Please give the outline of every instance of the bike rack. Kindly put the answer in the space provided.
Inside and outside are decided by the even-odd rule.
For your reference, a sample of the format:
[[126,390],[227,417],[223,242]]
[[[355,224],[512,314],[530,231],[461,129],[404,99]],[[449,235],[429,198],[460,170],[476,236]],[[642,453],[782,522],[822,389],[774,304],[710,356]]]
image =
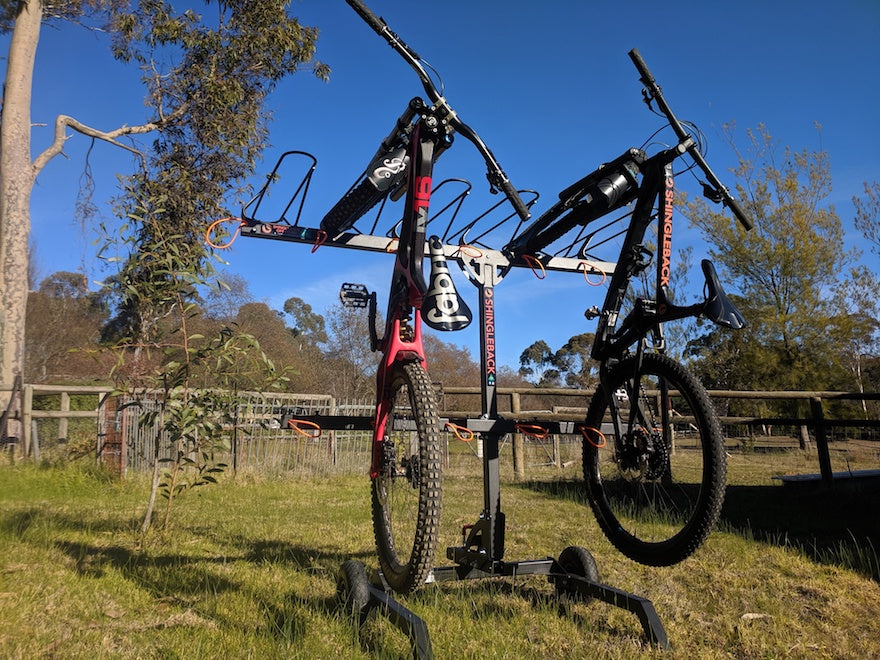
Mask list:
[[[597,599],[637,615],[648,643],[668,649],[669,640],[651,601],[567,570],[559,561],[549,558],[508,562],[504,560],[505,516],[500,507],[500,439],[516,430],[516,424],[536,421],[505,419],[498,415],[494,325],[495,288],[513,266],[550,271],[612,274],[615,264],[591,258],[586,262],[586,251],[618,235],[596,241],[594,235],[616,224],[612,220],[588,234],[582,228],[575,239],[554,254],[514,260],[485,244],[485,237],[514,217],[514,213],[497,220],[499,203],[462,226],[454,226],[470,184],[458,179],[449,181],[467,186],[428,221],[442,224],[437,217],[449,211],[451,218],[440,234],[444,257],[454,259],[478,291],[479,305],[481,377],[481,418],[442,419],[480,434],[483,440],[484,509],[460,547],[447,547],[447,557],[454,565],[435,567],[427,582],[543,575],[564,594],[576,593],[586,599]],[[284,153],[261,191],[244,207],[240,235],[312,245],[314,251],[325,246],[389,253],[394,251],[396,223],[384,234],[376,233],[384,202],[366,234],[353,229],[335,237],[327,237],[322,231],[298,224],[316,161],[309,153],[294,151]],[[370,611],[378,610],[411,639],[415,658],[434,657],[426,623],[392,597],[380,573],[374,571],[368,580],[365,570],[357,572],[356,585],[339,583],[340,596],[347,601],[354,597],[361,625]],[[277,219],[267,223],[253,218],[285,157],[302,156],[311,163],[305,176]],[[372,417],[311,415],[296,415],[296,420],[328,430],[372,430]],[[539,421],[540,425],[551,433],[577,433],[575,421]],[[299,198],[296,217],[292,224],[285,216]],[[290,416],[281,418],[283,428],[291,424]],[[478,224],[491,226],[486,230],[474,228]],[[514,235],[523,225],[518,222]],[[447,181],[435,187],[438,191]]]

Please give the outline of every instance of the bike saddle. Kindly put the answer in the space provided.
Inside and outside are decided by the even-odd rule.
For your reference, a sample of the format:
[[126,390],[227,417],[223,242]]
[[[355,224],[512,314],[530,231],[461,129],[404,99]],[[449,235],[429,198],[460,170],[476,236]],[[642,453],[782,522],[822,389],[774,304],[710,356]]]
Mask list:
[[425,324],[438,331],[454,331],[462,329],[469,325],[472,319],[472,313],[464,300],[458,293],[448,269],[441,241],[437,236],[431,236],[428,240],[431,267],[430,272],[430,286],[426,294],[421,311],[422,318]]
[[713,264],[710,260],[704,259],[701,264],[706,280],[707,297],[703,311],[704,315],[715,323],[734,329],[740,329],[746,326],[746,320],[727,296],[719,280]]

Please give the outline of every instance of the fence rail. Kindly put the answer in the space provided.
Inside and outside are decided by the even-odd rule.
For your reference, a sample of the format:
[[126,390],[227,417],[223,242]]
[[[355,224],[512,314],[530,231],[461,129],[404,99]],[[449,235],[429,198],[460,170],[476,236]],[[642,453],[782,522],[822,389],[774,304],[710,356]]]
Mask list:
[[[79,434],[90,437],[96,454],[124,474],[127,469],[142,470],[151,463],[151,439],[156,437],[157,429],[145,429],[139,420],[145,406],[120,405],[107,386],[0,385],[0,391],[12,392],[14,403],[3,414],[2,445],[13,458],[41,459],[41,448],[66,443],[75,425]],[[369,402],[339,402],[329,395],[271,393],[263,395],[243,394],[239,404],[236,423],[230,434],[229,456],[233,469],[278,473],[315,474],[364,472],[369,461],[370,445],[369,431],[331,431],[314,438],[297,437],[291,429],[281,429],[277,423],[280,408],[300,408],[319,415],[371,416],[373,408]],[[828,483],[833,477],[828,442],[833,429],[855,429],[875,440],[880,429],[879,393],[816,391],[783,392],[714,390],[709,393],[730,438],[736,436],[754,439],[757,428],[792,427],[802,449],[814,438],[822,477]],[[583,415],[593,391],[552,388],[498,388],[500,414],[525,419],[576,418]],[[562,464],[561,447],[566,442],[555,436],[543,443],[514,434],[511,442],[514,471],[522,476],[527,464]],[[442,386],[437,388],[443,417],[478,417],[479,388]],[[768,402],[804,403],[804,414],[728,414],[736,402],[753,402],[767,406]],[[88,410],[71,410],[72,397],[91,397]],[[845,417],[829,415],[831,407],[849,404]],[[480,456],[476,442],[462,454]],[[6,433],[16,422],[20,433]],[[453,458],[447,446],[447,462]]]

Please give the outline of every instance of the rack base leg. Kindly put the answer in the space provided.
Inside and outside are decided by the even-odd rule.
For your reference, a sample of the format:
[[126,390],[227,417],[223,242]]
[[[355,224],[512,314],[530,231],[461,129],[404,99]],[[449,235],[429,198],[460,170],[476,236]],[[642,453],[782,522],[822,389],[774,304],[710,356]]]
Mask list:
[[362,626],[373,609],[385,616],[410,639],[413,650],[413,657],[418,660],[434,658],[427,625],[421,618],[398,602],[387,591],[379,575],[372,580],[368,577],[365,565],[355,560],[347,560],[340,569],[337,580],[337,596],[339,601],[346,610],[358,616],[358,625]]
[[[435,567],[428,582],[534,575],[544,575],[556,586],[557,593],[578,594],[585,600],[597,599],[635,614],[640,621],[647,643],[669,650],[670,646],[667,634],[651,601],[645,598],[602,583],[595,579],[566,570],[556,559],[548,558],[540,560],[527,560],[515,562],[496,562],[489,571],[460,564],[453,566]],[[375,609],[411,639],[414,659],[434,658],[427,624],[413,612],[395,600],[388,592],[379,573],[369,578],[363,563],[349,559],[340,569],[337,587],[338,597],[348,610],[359,615],[359,625],[363,625],[369,613]]]
[[[589,571],[582,571],[578,574],[566,569],[561,562],[550,558],[538,560],[528,560],[513,562],[496,561],[491,567],[479,566],[470,566],[460,563],[454,566],[435,567],[432,574],[432,581],[463,580],[504,576],[511,577],[530,575],[545,575],[557,588],[557,592],[576,593],[588,600],[594,598],[614,606],[622,608],[636,615],[641,623],[646,640],[650,643],[664,649],[671,648],[667,634],[651,601],[643,597],[635,595],[600,582],[592,577]],[[589,554],[586,550],[580,549],[584,553]]]

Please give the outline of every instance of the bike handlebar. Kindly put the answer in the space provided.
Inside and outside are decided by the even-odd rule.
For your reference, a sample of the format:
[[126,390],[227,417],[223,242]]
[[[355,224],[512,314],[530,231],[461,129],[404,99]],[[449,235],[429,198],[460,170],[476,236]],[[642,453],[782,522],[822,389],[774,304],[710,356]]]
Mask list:
[[698,149],[696,144],[677,118],[663,96],[660,88],[637,49],[633,49],[628,53],[640,75],[640,80],[647,90],[648,95],[647,99],[656,101],[659,108],[667,118],[681,145],[690,140],[691,144],[686,148],[689,154],[704,173],[718,198],[724,205],[729,208],[742,225],[748,230],[753,229],[753,224],[738,202],[711,169],[702,154]]
[[445,110],[447,122],[453,129],[471,142],[483,157],[487,167],[487,176],[493,191],[497,188],[504,193],[521,219],[527,221],[530,217],[530,211],[488,147],[474,130],[458,118],[441,94],[422,65],[419,55],[395,33],[391,29],[381,17],[377,17],[361,0],[346,0],[347,4],[353,8],[359,16],[401,56],[417,74],[431,103]]

